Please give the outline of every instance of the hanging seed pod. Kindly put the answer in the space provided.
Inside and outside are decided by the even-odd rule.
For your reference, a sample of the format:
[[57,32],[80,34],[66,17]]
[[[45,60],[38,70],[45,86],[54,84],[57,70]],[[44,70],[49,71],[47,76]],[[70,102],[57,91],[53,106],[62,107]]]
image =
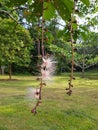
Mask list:
[[69,90],[69,88],[64,89],[67,90]]
[[73,23],[77,23],[77,20],[75,19],[71,22]]
[[39,81],[43,79],[38,77],[35,79]]
[[72,93],[72,91],[70,90],[65,94],[68,94],[70,96]]
[[77,13],[79,13],[79,10],[77,9],[74,11]]
[[45,20],[45,19],[43,19],[42,21],[44,24]]
[[73,44],[76,44],[76,41],[73,41]]
[[73,77],[73,81],[74,80],[77,78]]
[[74,48],[75,53],[77,50],[77,48]]
[[41,86],[46,86],[46,83],[41,82],[40,85]]
[[47,42],[48,40],[48,38],[46,36],[44,39],[44,42]]
[[70,87],[73,87],[72,83],[71,85],[70,83]]
[[33,113],[35,114],[33,115],[37,114],[36,109],[35,108],[30,111]]
[[74,31],[73,28],[70,32],[71,33],[75,32]]
[[71,27],[69,23],[66,27],[66,28],[70,30]]
[[46,28],[43,30],[46,32],[48,32],[48,29]]

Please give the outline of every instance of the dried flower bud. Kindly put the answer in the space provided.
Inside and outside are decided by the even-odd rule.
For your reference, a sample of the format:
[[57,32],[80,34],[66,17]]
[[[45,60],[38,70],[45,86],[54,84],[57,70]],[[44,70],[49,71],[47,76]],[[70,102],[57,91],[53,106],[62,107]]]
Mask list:
[[69,90],[69,88],[64,89],[67,90]]
[[43,79],[38,77],[36,80],[38,80],[38,81]]
[[48,29],[47,28],[43,29],[47,32],[48,32]]
[[73,81],[74,80],[77,78],[73,77]]
[[75,53],[77,50],[77,48],[74,48]]
[[44,22],[45,22],[45,19],[41,20]]
[[75,20],[73,20],[72,23],[77,23],[77,21]]
[[72,86],[74,85],[70,84],[71,87],[74,87]]
[[34,107],[31,111],[32,113],[37,114],[36,109]]
[[44,86],[46,86],[46,83],[43,83]]
[[74,11],[77,13],[79,13],[79,10],[77,9]]
[[69,96],[73,93],[69,91],[65,94],[68,94]]

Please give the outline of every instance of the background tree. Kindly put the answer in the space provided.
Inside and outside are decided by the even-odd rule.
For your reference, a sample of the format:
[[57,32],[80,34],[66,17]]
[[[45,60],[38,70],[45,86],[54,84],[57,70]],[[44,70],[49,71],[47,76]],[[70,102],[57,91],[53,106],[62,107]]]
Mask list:
[[[49,0],[45,1],[44,6],[45,10],[44,11],[45,25],[44,29],[45,33],[45,51],[56,55],[60,64],[58,64],[58,70],[62,70],[62,65],[64,69],[63,70],[67,70],[64,68],[68,68],[68,71],[71,64],[71,59],[70,61],[71,55],[70,36],[70,19],[72,12],[74,4],[74,0],[69,0],[69,1],[64,0],[58,1],[60,0],[47,1]],[[33,1],[31,0],[24,0],[22,1],[18,0],[12,1],[14,0],[7,0],[7,2],[5,2],[4,0],[0,0],[1,4],[0,12],[1,12],[4,18],[4,16],[8,18],[10,18],[9,17],[17,23],[21,23],[25,28],[29,29],[31,35],[34,40],[34,48],[32,52],[31,53],[32,57],[30,65],[31,68],[33,63],[34,67],[32,70],[37,70],[37,66],[38,58],[37,59],[38,51],[38,45],[39,41],[41,46],[41,38],[40,40],[41,34],[41,27],[42,17],[41,19],[42,13],[42,3],[40,3],[40,0]],[[75,16],[73,17],[73,21],[72,26],[74,30],[74,40],[76,41],[79,37],[80,34],[81,36],[81,26],[78,20],[77,17],[83,19],[83,18],[87,19],[89,18],[85,18],[86,15],[90,13],[94,13],[97,11],[96,8],[97,1],[90,1],[89,3],[89,0],[80,0],[82,1],[78,1],[75,10]],[[62,30],[59,28],[59,24],[61,24],[61,20],[59,19],[63,19],[65,23],[65,24]],[[92,23],[92,20],[89,20],[89,28]],[[65,60],[67,62],[62,62]],[[85,30],[83,33],[85,34]],[[94,26],[94,21],[93,24]],[[41,54],[41,49],[40,52]],[[87,7],[88,5],[88,9]]]
[[76,44],[77,50],[75,57],[75,62],[77,67],[78,65],[79,69],[80,67],[82,71],[82,77],[84,77],[84,71],[89,68],[96,65],[97,63],[98,65],[98,42],[97,44],[98,38],[98,33],[90,32],[88,32],[86,37],[86,34],[85,37],[84,41],[83,39],[79,42],[81,43]]
[[30,62],[30,52],[33,46],[33,43],[31,38],[29,32],[20,25],[16,25],[16,23],[10,19],[0,19],[0,64],[3,65],[9,65],[9,76],[10,76],[9,78],[11,79],[11,65],[14,63],[21,66],[21,65],[25,65],[24,66],[29,64]]

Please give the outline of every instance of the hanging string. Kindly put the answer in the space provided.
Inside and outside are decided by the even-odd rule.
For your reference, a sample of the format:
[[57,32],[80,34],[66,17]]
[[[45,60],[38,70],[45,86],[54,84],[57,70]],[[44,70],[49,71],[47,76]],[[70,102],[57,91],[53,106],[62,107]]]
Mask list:
[[38,42],[37,40],[38,44],[38,47],[37,45],[38,51],[38,57],[40,57],[40,40],[38,38]]
[[65,89],[69,92],[66,93],[70,96],[72,94],[72,90],[71,89],[73,86],[72,81],[75,79],[73,75],[74,75],[74,43],[73,32],[74,32],[72,24],[73,24],[73,22],[75,11],[75,0],[74,0],[74,4],[73,11],[71,15],[70,26],[70,34],[71,44],[72,52],[71,65],[71,73],[70,78],[68,83],[69,87]]
[[[38,34],[37,43],[37,50],[38,58],[40,58],[40,40],[39,35],[40,35],[38,30]],[[40,19],[38,17],[38,23],[37,24],[39,30],[40,27]]]
[[[41,78],[39,78],[37,79],[41,81],[39,85],[39,91],[38,91],[34,94],[39,96],[39,97],[35,106],[31,111],[33,114],[34,112],[34,116],[37,112],[37,107],[42,103],[41,98],[42,100],[42,87],[47,85],[44,83],[42,76]],[[44,0],[40,1],[42,2],[42,37],[41,46],[42,56],[42,60],[44,57],[44,21],[45,23],[44,18]],[[38,42],[38,54],[40,54],[40,39]]]
[[42,46],[41,49],[42,47],[42,57],[44,57],[44,21],[45,23],[44,18],[44,0],[42,0],[42,44],[41,42]]

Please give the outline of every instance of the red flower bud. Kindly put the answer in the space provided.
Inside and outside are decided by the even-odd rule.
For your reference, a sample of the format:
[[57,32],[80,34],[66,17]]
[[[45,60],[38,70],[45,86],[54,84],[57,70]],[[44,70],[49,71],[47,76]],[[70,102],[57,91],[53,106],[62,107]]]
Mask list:
[[37,113],[35,108],[34,107],[31,111],[31,113],[37,114],[35,113]]

